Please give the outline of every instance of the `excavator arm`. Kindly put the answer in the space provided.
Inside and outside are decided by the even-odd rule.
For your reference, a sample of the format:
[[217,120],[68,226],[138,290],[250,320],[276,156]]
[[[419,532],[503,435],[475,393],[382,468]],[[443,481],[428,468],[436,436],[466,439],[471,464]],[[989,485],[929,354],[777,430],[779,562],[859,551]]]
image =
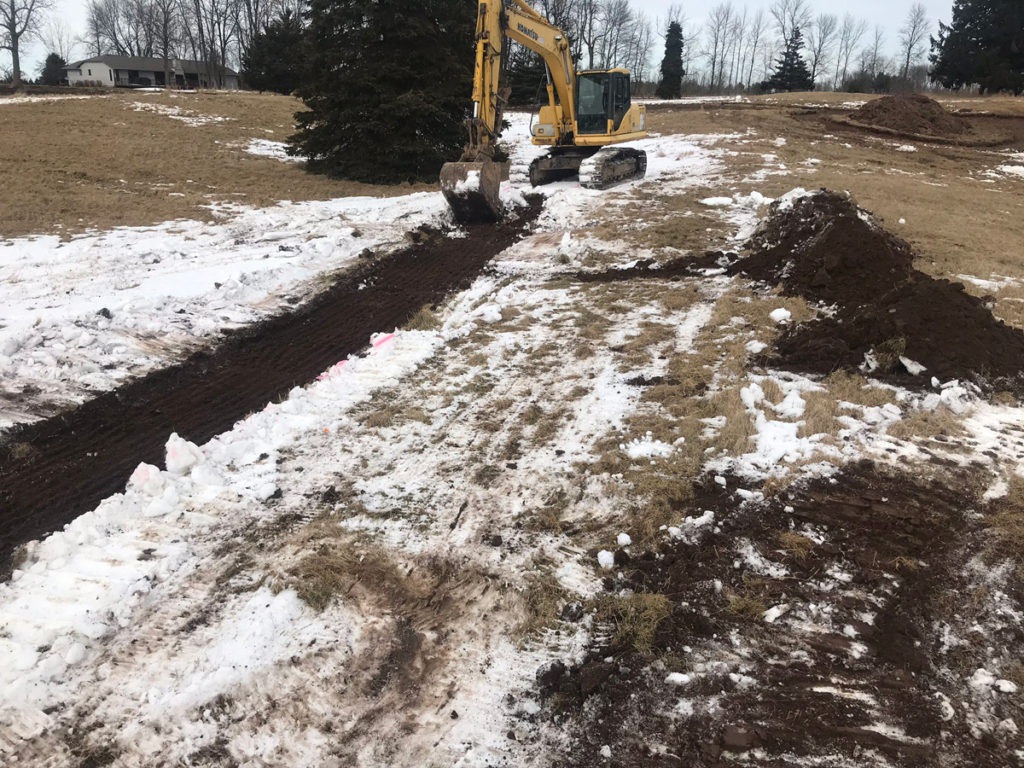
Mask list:
[[564,33],[521,0],[479,0],[476,34],[476,54],[473,95],[473,117],[468,120],[469,140],[460,162],[447,164],[442,168],[441,181],[442,189],[459,222],[496,221],[500,216],[500,167],[493,162],[495,144],[502,127],[503,111],[509,92],[505,85],[508,40],[512,40],[539,54],[547,66],[549,106],[554,116],[554,143],[571,144],[574,125],[576,74],[570,51],[570,44]]

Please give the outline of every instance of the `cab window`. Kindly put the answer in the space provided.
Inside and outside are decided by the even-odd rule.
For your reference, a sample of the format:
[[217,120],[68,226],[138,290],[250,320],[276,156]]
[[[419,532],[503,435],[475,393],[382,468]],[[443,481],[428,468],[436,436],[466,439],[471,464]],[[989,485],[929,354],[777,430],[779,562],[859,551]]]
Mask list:
[[630,82],[629,75],[621,73],[614,73],[611,75],[613,83],[613,94],[614,92],[612,111],[613,129],[617,130],[620,126],[631,105]]

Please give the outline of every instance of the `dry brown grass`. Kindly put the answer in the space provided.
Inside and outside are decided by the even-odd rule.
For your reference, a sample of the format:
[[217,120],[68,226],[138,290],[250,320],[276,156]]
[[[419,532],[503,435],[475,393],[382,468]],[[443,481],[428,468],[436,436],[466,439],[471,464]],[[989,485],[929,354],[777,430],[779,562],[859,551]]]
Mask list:
[[[694,204],[694,200],[715,194],[710,187],[697,188],[686,195],[664,194],[657,182],[640,182],[632,192],[634,200],[624,205],[604,206],[596,218],[598,222],[589,232],[600,239],[613,242],[624,240],[632,245],[651,249],[659,259],[674,258],[681,251],[700,253],[724,242],[731,233],[732,226],[721,217]],[[583,263],[588,267],[602,267],[609,259],[595,254]]]
[[805,562],[813,552],[817,545],[812,540],[805,536],[793,531],[784,531],[779,533],[776,537],[779,547],[789,555],[795,561],[801,563]]
[[762,598],[752,594],[730,590],[726,590],[726,611],[737,619],[749,622],[758,622],[762,620],[764,612],[769,609],[768,603]]
[[389,427],[394,424],[396,413],[395,409],[389,406],[384,406],[366,415],[363,421],[364,425],[371,428],[380,428]]
[[1003,556],[1009,556],[1020,564],[1024,558],[1024,478],[1014,474],[1008,479],[1008,494],[994,504],[994,512],[986,519],[997,533],[999,540],[997,552]]
[[890,426],[888,430],[889,435],[896,438],[906,440],[940,437],[955,437],[965,434],[965,430],[957,416],[943,406],[934,411],[919,411],[914,413]]
[[658,626],[671,615],[671,604],[666,596],[659,594],[636,594],[625,596],[602,596],[596,600],[596,619],[599,623],[610,624],[613,628],[612,647],[618,649],[631,649],[641,653],[648,652],[654,640]]
[[648,363],[652,357],[672,351],[677,333],[675,326],[649,321],[642,321],[638,333],[627,341],[622,347],[623,359],[621,365],[626,370]]
[[560,610],[567,600],[568,594],[558,581],[549,563],[543,562],[532,564],[525,578],[525,585],[520,594],[523,617],[513,632],[523,641],[542,629],[554,626],[557,622]]
[[[597,446],[600,458],[588,468],[595,474],[605,473],[616,478],[627,498],[628,527],[637,547],[655,546],[663,537],[661,527],[675,522],[680,512],[694,496],[694,483],[698,476],[701,464],[698,441],[689,440],[669,457],[651,464],[645,460],[633,461],[617,446],[621,436],[607,439]],[[663,431],[651,435],[657,439],[672,439],[678,434],[680,425],[658,420],[654,417],[643,418],[638,415],[630,424],[630,433],[643,434],[646,430],[636,427],[652,426]],[[594,530],[602,530],[604,525],[597,525]]]
[[832,392],[826,390],[803,393],[805,408],[801,426],[798,432],[799,436],[806,437],[822,434],[835,434],[843,427],[837,418],[841,412],[836,399]]
[[850,416],[857,413],[843,407],[840,403],[850,403],[863,406],[878,407],[895,402],[895,396],[892,390],[881,386],[872,385],[861,375],[843,371],[836,371],[821,381],[826,390],[806,392],[802,395],[806,405],[799,434],[803,437],[820,434],[835,436],[844,427],[837,417],[845,413]]
[[435,330],[441,326],[442,322],[437,312],[435,312],[429,304],[420,309],[411,319],[406,325],[407,329],[426,331]]
[[[261,207],[283,200],[313,200],[355,195],[383,196],[408,193],[412,186],[385,187],[334,180],[306,173],[299,165],[247,153],[244,146],[253,138],[283,141],[293,132],[293,114],[303,106],[297,99],[277,95],[248,93],[145,94],[120,92],[88,99],[8,105],[0,108],[0,179],[0,237],[45,233],[71,234],[91,228],[147,225],[174,219],[211,220],[210,202],[225,201]],[[136,103],[180,108],[186,114],[224,117],[228,120],[194,127],[163,114],[135,110]]]
[[327,546],[321,547],[320,551],[307,555],[288,571],[288,577],[277,585],[282,588],[294,588],[301,599],[316,610],[321,611],[328,607],[337,596],[348,594],[357,584],[362,583],[376,592],[386,593],[399,602],[424,598],[429,593],[427,585],[403,572],[385,552],[369,547],[356,548],[335,542],[335,547]]

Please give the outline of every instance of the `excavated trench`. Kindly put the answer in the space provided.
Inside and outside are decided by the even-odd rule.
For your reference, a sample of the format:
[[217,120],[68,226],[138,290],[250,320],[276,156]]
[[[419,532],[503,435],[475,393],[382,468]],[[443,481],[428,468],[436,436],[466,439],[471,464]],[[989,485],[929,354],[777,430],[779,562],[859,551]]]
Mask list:
[[235,422],[297,386],[307,384],[336,362],[365,348],[372,333],[403,326],[425,305],[441,302],[447,294],[466,288],[491,259],[516,241],[541,211],[538,198],[515,219],[496,225],[470,226],[466,237],[452,238],[436,233],[421,233],[420,242],[348,273],[302,308],[232,334],[218,348],[195,354],[185,362],[154,373],[57,416],[11,430],[0,449],[0,575],[9,569],[15,547],[53,532],[123,488],[129,474],[141,462],[162,465],[165,442],[173,431],[198,445],[231,428]]

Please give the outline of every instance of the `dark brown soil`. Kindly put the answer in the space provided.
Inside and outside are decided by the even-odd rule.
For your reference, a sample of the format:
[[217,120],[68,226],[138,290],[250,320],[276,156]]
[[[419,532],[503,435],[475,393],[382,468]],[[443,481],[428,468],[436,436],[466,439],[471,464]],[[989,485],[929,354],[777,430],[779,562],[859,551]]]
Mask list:
[[907,280],[912,272],[913,252],[906,242],[866,222],[853,202],[844,196],[824,191],[813,196],[797,199],[787,211],[774,206],[769,217],[760,227],[748,245],[752,254],[730,266],[730,272],[774,285],[781,284],[785,293],[831,304],[860,305],[872,302],[896,285]]
[[850,118],[861,124],[880,127],[906,133],[946,138],[960,136],[971,130],[971,125],[967,120],[949,113],[939,103],[922,94],[887,96],[868,102],[850,114]]
[[[863,218],[852,200],[834,193],[824,192],[796,201],[788,211],[776,208],[750,244],[753,254],[735,263],[729,271],[782,287],[783,293],[835,305],[833,314],[791,328],[779,338],[773,354],[762,359],[765,364],[786,369],[825,374],[840,368],[857,369],[871,353],[880,366],[871,375],[910,386],[928,386],[931,378],[969,380],[986,389],[1021,390],[1024,367],[1024,333],[995,318],[982,300],[967,293],[961,284],[931,277],[912,268],[914,254],[907,243]],[[927,368],[922,375],[913,376],[898,359],[902,356]]]
[[[691,543],[677,542],[630,559],[620,567],[626,578],[608,582],[619,594],[658,593],[670,599],[672,612],[658,627],[650,653],[612,644],[598,649],[578,667],[541,669],[538,679],[550,721],[566,728],[569,742],[556,766],[593,766],[601,746],[610,745],[616,766],[710,766],[733,763],[728,752],[747,752],[744,765],[777,766],[852,764],[868,749],[882,754],[889,765],[994,768],[1010,765],[1021,740],[1016,734],[977,740],[969,733],[969,715],[958,703],[955,714],[945,721],[938,708],[943,695],[962,703],[966,679],[993,648],[969,648],[953,660],[941,650],[940,623],[951,618],[966,593],[962,573],[975,496],[924,480],[888,473],[865,461],[830,479],[817,480],[772,499],[743,506],[712,481],[706,484],[688,514],[714,509],[717,525]],[[789,573],[776,578],[757,571],[736,550],[744,538],[765,558],[784,565]],[[1012,658],[1024,635],[1019,629],[981,644],[996,647],[995,655]],[[765,622],[762,611],[786,603],[800,620]],[[785,537],[806,529],[818,532],[825,542],[795,546]],[[1008,698],[995,701],[997,718],[1014,717],[1018,703]],[[680,687],[665,680],[669,671],[693,676]],[[689,703],[672,713],[681,700]]]
[[162,466],[165,443],[172,431],[200,445],[296,386],[305,385],[336,362],[365,348],[372,333],[403,326],[425,305],[437,303],[453,291],[466,287],[493,257],[516,241],[540,211],[536,200],[518,220],[497,225],[468,227],[469,237],[452,239],[428,232],[421,243],[385,257],[346,276],[301,309],[234,334],[215,350],[198,354],[181,364],[155,373],[61,415],[9,431],[0,447],[0,575],[6,570],[14,547],[57,530],[113,493],[121,491],[130,473],[142,461]]

